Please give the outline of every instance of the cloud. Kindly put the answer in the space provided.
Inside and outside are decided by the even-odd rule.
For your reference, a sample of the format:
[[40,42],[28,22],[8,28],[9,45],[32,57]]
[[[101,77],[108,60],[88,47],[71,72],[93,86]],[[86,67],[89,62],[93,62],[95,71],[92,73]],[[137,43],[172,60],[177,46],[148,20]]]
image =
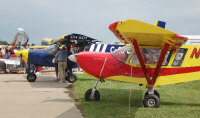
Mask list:
[[155,20],[159,19],[163,20],[167,22],[167,29],[174,31],[181,34],[198,34],[199,29],[200,11],[199,5],[200,1],[196,0],[191,1],[183,0],[170,1],[164,0],[143,0],[139,1],[125,0],[83,0],[28,0],[5,0],[0,0],[0,16],[1,14],[0,23],[1,28],[0,37],[1,39],[11,41],[16,33],[18,27],[23,27],[26,32],[30,38],[30,42],[39,44],[43,38],[60,38],[62,35],[72,33],[81,33],[86,35],[103,41],[109,43],[117,41],[113,34],[109,31],[108,26],[112,23],[116,21],[121,20],[128,18],[140,20],[150,23],[154,23]]

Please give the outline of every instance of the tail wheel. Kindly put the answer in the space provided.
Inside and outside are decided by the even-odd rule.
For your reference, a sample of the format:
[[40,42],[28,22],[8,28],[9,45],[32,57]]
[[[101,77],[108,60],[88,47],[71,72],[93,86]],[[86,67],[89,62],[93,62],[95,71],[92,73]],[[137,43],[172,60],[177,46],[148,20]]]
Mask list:
[[77,79],[76,75],[72,74],[67,74],[69,75],[64,78],[70,83],[74,83]]
[[86,91],[85,96],[85,100],[88,101],[99,101],[100,99],[100,94],[96,89],[93,96],[92,93],[92,89],[90,89]]
[[[160,97],[159,92],[155,90],[154,91],[154,95],[156,95],[159,99]],[[148,90],[145,94],[145,98],[148,94],[149,96]]]
[[148,95],[144,98],[143,103],[144,107],[157,108],[159,108],[160,104],[160,100],[156,95],[150,94]]
[[27,80],[30,82],[34,82],[37,78],[36,74],[34,73],[29,73],[27,76]]

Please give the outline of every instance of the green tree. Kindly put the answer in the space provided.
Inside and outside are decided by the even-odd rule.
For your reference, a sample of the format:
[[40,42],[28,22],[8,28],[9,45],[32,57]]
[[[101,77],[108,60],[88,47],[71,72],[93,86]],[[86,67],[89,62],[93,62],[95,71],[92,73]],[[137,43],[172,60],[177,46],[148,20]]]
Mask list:
[[8,45],[8,42],[6,41],[0,41],[0,45]]
[[48,46],[50,44],[47,42],[42,41],[41,44],[43,46]]
[[35,43],[32,43],[31,46],[35,46]]

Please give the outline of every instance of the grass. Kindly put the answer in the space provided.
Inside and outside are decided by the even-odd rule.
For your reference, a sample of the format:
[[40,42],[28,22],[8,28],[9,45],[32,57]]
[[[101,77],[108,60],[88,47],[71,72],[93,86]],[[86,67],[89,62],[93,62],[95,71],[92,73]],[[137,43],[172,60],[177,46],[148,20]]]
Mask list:
[[[74,83],[75,87],[75,93],[78,94],[81,105],[82,110],[86,118],[196,118],[200,117],[200,81],[189,82],[187,83],[177,84],[165,86],[156,87],[155,89],[160,93],[160,108],[144,108],[142,103],[144,94],[146,91],[146,89],[143,85],[140,90],[140,88],[138,85],[134,84],[115,81],[110,81],[108,80],[104,83],[99,83],[97,88],[101,95],[100,101],[96,102],[89,102],[84,100],[84,95],[86,91],[94,86],[96,80],[91,77],[79,74],[77,82]],[[129,106],[129,101],[130,87],[132,91],[130,115],[128,114]]]

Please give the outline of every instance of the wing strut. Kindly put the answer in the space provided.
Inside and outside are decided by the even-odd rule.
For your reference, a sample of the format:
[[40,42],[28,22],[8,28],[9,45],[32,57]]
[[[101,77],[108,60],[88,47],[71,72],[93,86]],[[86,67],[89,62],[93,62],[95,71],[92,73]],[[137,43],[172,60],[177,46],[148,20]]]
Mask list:
[[156,68],[154,72],[154,74],[152,78],[152,84],[154,85],[156,80],[161,68],[163,62],[165,58],[165,56],[169,48],[169,44],[165,43],[164,47],[161,52],[159,59],[157,63]]
[[151,80],[147,71],[147,70],[144,60],[142,56],[138,45],[137,40],[133,39],[132,45],[134,46],[135,51],[138,58],[143,71],[146,78],[148,84],[152,83],[151,82]]
[[164,47],[161,52],[159,59],[157,63],[156,68],[153,75],[152,80],[150,77],[147,70],[144,60],[142,56],[138,45],[137,40],[133,39],[131,40],[133,41],[132,44],[134,47],[136,54],[138,58],[143,71],[148,84],[149,85],[154,85],[155,83],[161,68],[163,62],[165,58],[165,56],[170,46],[168,45],[170,44],[165,43]]

